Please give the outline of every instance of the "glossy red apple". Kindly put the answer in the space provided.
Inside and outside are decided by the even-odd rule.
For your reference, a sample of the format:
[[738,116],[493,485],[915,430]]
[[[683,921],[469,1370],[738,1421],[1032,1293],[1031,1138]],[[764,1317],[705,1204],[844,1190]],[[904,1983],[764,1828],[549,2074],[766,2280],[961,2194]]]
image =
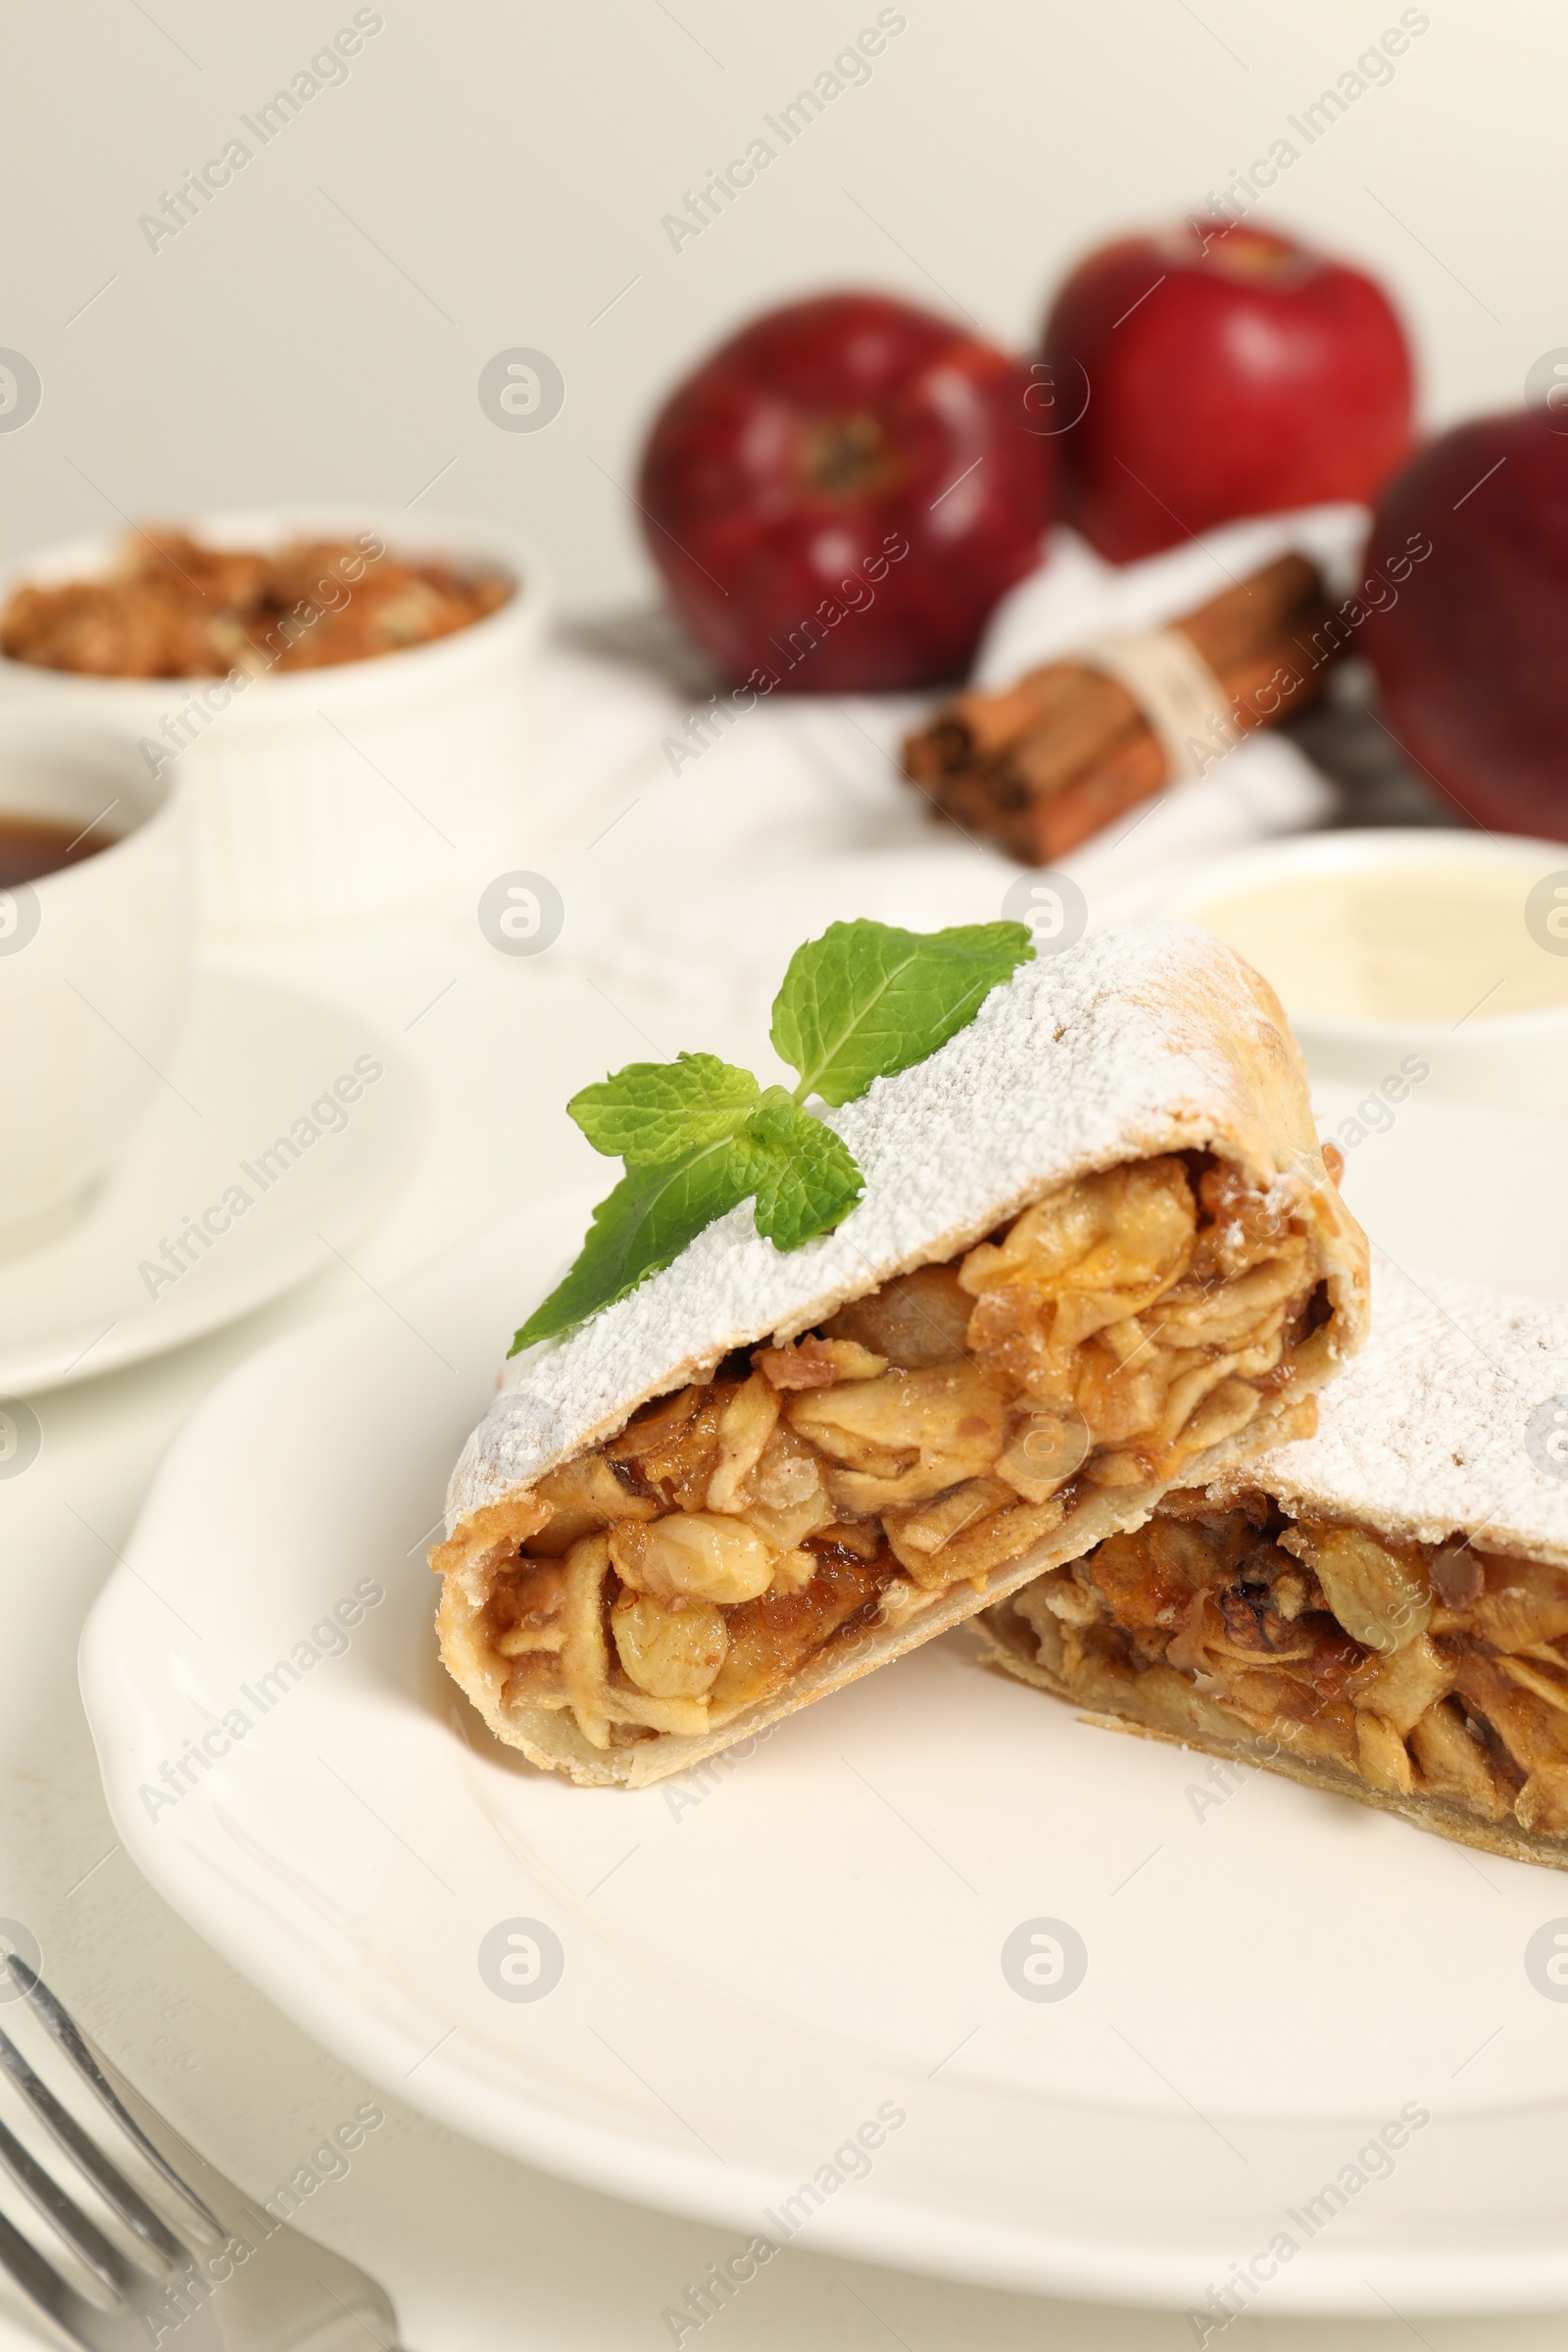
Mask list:
[[1118,564],[1151,554],[1234,517],[1336,500],[1372,501],[1408,453],[1412,438],[1412,366],[1401,324],[1387,296],[1371,278],[1285,237],[1216,220],[1125,239],[1091,254],[1060,288],[1044,329],[1043,356],[1054,381],[1076,398],[1087,375],[1088,409],[1060,441],[1063,512],[1102,555]]
[[[1468,421],[1428,446],[1388,490],[1378,510],[1367,549],[1367,600],[1379,598],[1360,635],[1379,678],[1388,724],[1409,756],[1435,779],[1464,814],[1491,828],[1568,840],[1568,435],[1546,414],[1525,411]],[[1432,551],[1402,575],[1401,559],[1424,541]]]
[[841,693],[941,684],[964,675],[985,620],[1001,595],[1039,564],[1052,505],[1049,448],[1031,428],[1028,373],[997,349],[950,321],[879,294],[849,292],[793,304],[763,315],[713,353],[670,397],[655,423],[644,456],[638,494],[652,553],[686,625],[730,677],[755,687]]

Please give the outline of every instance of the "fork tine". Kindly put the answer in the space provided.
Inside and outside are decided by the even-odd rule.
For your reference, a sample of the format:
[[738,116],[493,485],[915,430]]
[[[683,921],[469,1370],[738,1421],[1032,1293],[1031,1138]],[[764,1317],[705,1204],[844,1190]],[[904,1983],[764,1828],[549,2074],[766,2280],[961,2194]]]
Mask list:
[[190,2259],[188,2251],[55,2097],[9,2036],[0,2031],[0,2064],[57,2140],[132,2232],[170,2264],[182,2265]]
[[9,2173],[55,2230],[102,2285],[119,2298],[137,2276],[125,2258],[78,2209],[5,2124],[0,2121],[0,2165]]
[[168,2160],[129,2112],[105,2073],[100,2057],[58,1997],[27,1963],[12,1952],[6,1961],[13,1978],[57,2043],[120,2128],[172,2189],[200,2219],[214,2243],[222,2243],[227,2233],[206,2203]]
[[0,2214],[0,2269],[7,2273],[21,2289],[65,2333],[85,2352],[92,2350],[76,2320],[83,2303],[38,2252],[4,2216]]

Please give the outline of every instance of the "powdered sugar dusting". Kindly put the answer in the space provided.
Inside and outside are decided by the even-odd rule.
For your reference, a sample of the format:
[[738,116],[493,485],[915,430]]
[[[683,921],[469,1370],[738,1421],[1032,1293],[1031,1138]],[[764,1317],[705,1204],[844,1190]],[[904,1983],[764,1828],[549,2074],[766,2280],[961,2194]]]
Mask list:
[[[448,1497],[448,1526],[612,1432],[642,1402],[710,1368],[728,1349],[798,1333],[895,1273],[953,1254],[1054,1184],[1120,1161],[1225,1140],[1227,1150],[1261,1187],[1295,1164],[1320,1179],[1300,1062],[1247,966],[1209,933],[1188,924],[1146,924],[1097,935],[1055,957],[1026,964],[988,998],[976,1019],[932,1056],[826,1116],[854,1152],[867,1182],[864,1200],[839,1229],[786,1254],[759,1236],[747,1202],[703,1232],[676,1262],[564,1341],[545,1343],[518,1359],[456,1466]],[[518,1299],[518,1321],[535,1301]]]
[[1262,1486],[1292,1510],[1359,1519],[1388,1533],[1434,1543],[1465,1530],[1491,1548],[1568,1563],[1568,1450],[1557,1468],[1548,1446],[1552,1397],[1568,1397],[1568,1304],[1504,1296],[1471,1284],[1413,1278],[1380,1257],[1374,1263],[1372,1334],[1353,1365],[1319,1397],[1319,1435],[1276,1449],[1223,1483],[1227,1491]]

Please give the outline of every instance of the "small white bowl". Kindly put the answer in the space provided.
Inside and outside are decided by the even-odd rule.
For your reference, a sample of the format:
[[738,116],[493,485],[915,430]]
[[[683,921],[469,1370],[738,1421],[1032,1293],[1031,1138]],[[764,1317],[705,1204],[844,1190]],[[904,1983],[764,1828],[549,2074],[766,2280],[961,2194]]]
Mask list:
[[[178,767],[193,800],[200,924],[210,934],[251,934],[373,917],[481,884],[526,851],[537,787],[538,673],[550,610],[549,580],[540,560],[505,531],[451,517],[390,510],[307,507],[205,514],[177,520],[199,543],[268,552],[297,539],[351,540],[374,531],[392,554],[502,569],[516,591],[495,613],[443,639],[361,662],[263,675],[228,699],[221,679],[121,680],[57,671],[0,658],[0,695],[40,721],[113,732],[139,744],[150,774]],[[123,554],[122,529],[22,558],[0,571],[0,609],[24,582],[50,584],[104,574]]]
[[[1411,1062],[1425,1067],[1415,1082],[1440,1094],[1485,1103],[1529,1108],[1568,1108],[1568,1002],[1488,1018],[1483,1004],[1455,1018],[1400,1019],[1327,1014],[1293,993],[1288,977],[1275,982],[1313,1076],[1388,1091],[1390,1100],[1401,1099]],[[1359,881],[1393,870],[1428,869],[1451,883],[1484,869],[1513,871],[1518,877],[1521,930],[1525,931],[1525,900],[1547,875],[1568,876],[1568,844],[1523,837],[1498,837],[1460,829],[1389,828],[1338,831],[1293,837],[1232,855],[1185,874],[1155,911],[1207,924],[1226,937],[1223,905],[1252,891],[1329,877]],[[1266,952],[1246,951],[1271,980]]]

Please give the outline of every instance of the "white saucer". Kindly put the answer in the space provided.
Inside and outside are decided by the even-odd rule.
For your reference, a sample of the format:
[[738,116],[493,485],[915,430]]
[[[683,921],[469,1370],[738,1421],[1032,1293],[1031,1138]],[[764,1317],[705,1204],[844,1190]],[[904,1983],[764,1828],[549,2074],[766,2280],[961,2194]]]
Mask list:
[[[425,1551],[457,1446],[489,1396],[509,1334],[582,1233],[586,1200],[541,1203],[394,1295],[291,1335],[235,1371],[179,1437],[83,1635],[81,1684],[118,1835],[169,1902],[309,2034],[454,2129],[597,2188],[724,2225],[735,2254],[755,2235],[1023,2289],[1191,2307],[1291,2232],[1259,2313],[1527,2310],[1568,2301],[1568,2010],[1534,1989],[1525,1947],[1568,1910],[1568,1885],[1553,1873],[1470,1853],[1381,1815],[1261,1774],[1237,1787],[1180,1748],[1107,1735],[1034,1692],[975,1670],[961,1634],[930,1644],[683,1781],[638,1792],[573,1788],[491,1740],[435,1661]],[[1418,1270],[1428,1259],[1397,1200],[1419,1189],[1447,1272],[1478,1272],[1475,1171],[1451,1165],[1418,1102],[1351,1166],[1385,1247]],[[1524,1288],[1535,1263],[1530,1182],[1485,1222],[1503,1253],[1487,1271]],[[1017,1950],[1063,1924],[1088,1960],[1059,1996],[1030,1991]]]
[[185,1025],[168,1069],[122,1155],[78,1219],[42,1246],[0,1263],[0,1396],[26,1395],[98,1375],[184,1343],[244,1314],[325,1264],[375,1217],[407,1173],[421,1122],[418,1089],[406,1064],[360,1018],[307,997],[216,972],[196,973]]

